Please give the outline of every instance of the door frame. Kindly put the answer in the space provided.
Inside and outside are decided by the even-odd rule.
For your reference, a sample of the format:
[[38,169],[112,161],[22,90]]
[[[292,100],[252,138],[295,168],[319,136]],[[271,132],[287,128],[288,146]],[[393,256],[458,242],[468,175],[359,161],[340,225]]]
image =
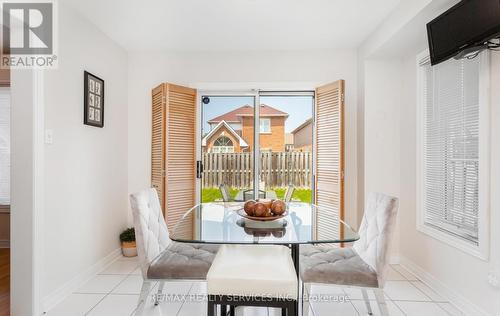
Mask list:
[[[197,90],[198,109],[196,113],[196,134],[197,136],[195,144],[196,148],[196,161],[202,160],[202,147],[201,141],[203,137],[202,133],[203,105],[202,99],[204,96],[213,97],[227,97],[250,96],[254,96],[254,117],[260,117],[260,105],[260,96],[312,96],[312,120],[313,128],[312,143],[314,149],[315,143],[315,131],[316,127],[315,114],[316,109],[315,104],[315,90],[307,89],[289,89],[291,90],[280,89],[266,90],[262,89],[224,90],[210,90]],[[260,165],[257,161],[260,156],[260,146],[259,142],[260,130],[260,120],[254,120],[254,158],[253,171],[254,193],[259,191],[260,177]],[[316,165],[314,150],[312,153],[312,177],[311,181],[312,201],[314,201],[315,195],[315,163]],[[196,178],[196,204],[201,203],[202,183],[201,178]]]
[[[45,103],[44,96],[44,71],[40,69],[30,69],[21,71],[11,71],[11,157],[15,156],[19,159],[11,160],[11,211],[10,224],[11,228],[10,245],[11,254],[10,259],[10,306],[11,314],[28,315],[39,315],[46,310],[46,302],[42,301],[41,293],[42,281],[41,274],[43,266],[43,234],[44,230],[43,219],[45,200],[44,183],[45,179],[44,166]],[[26,137],[13,137],[22,134]]]

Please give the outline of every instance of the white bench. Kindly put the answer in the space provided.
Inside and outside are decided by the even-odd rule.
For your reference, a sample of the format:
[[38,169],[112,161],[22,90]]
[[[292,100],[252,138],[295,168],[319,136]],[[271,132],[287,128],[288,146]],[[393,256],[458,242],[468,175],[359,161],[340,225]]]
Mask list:
[[207,274],[207,290],[209,298],[208,305],[208,316],[215,316],[217,305],[221,305],[222,314],[226,311],[226,306],[231,306],[231,312],[234,313],[234,306],[264,306],[282,308],[282,315],[295,315],[297,311],[298,285],[297,276],[291,256],[290,249],[285,246],[269,245],[223,245],[219,250]]

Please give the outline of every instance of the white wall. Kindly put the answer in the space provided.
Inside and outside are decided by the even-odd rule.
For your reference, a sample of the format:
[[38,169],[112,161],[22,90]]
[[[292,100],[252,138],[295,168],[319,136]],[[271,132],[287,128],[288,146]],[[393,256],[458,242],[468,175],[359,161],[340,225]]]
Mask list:
[[138,52],[129,54],[129,192],[133,192],[150,186],[150,123],[151,89],[162,82],[169,82],[186,85],[196,88],[213,89],[258,88],[267,89],[309,89],[321,84],[341,79],[346,79],[346,211],[348,222],[357,227],[356,213],[357,209],[356,200],[357,171],[356,164],[356,130],[357,120],[356,116],[357,98],[357,52],[353,50],[338,51],[292,52],[234,52],[190,53],[142,53]]
[[[400,226],[401,230],[400,241],[400,255],[404,261],[417,266],[455,293],[466,299],[461,303],[467,305],[469,301],[490,315],[497,315],[500,308],[500,290],[494,288],[488,284],[487,279],[488,272],[493,271],[500,275],[500,231],[497,226],[500,221],[500,196],[496,193],[500,192],[500,166],[496,162],[500,161],[500,143],[497,138],[500,133],[500,92],[497,88],[500,84],[500,52],[493,52],[491,68],[491,190],[490,225],[491,229],[490,246],[490,258],[486,261],[481,260],[422,233],[416,230],[416,158],[416,65],[416,53],[407,57],[404,62],[401,74],[403,85],[403,95],[401,104],[400,154],[401,166],[400,171],[401,199]],[[468,314],[472,315],[472,309]]]
[[[53,144],[45,145],[45,212],[43,218],[43,249],[42,298],[52,295],[63,286],[119,247],[118,237],[121,230],[126,227],[128,206],[127,175],[127,54],[93,25],[61,3],[59,9],[59,69],[45,71],[45,126],[54,131]],[[105,118],[104,129],[83,125],[83,87],[84,69],[105,80]]]
[[[399,59],[392,59],[388,60],[365,60],[364,65],[364,166],[364,191],[366,195],[372,192],[379,192],[400,198],[400,150],[399,146],[400,140],[400,103],[402,82],[399,74],[401,66]],[[399,245],[399,238],[394,238],[392,246],[393,254],[397,256]],[[396,228],[395,236],[398,236],[398,228]]]
[[364,189],[366,193],[373,192],[381,192],[398,197],[399,193],[399,136],[400,124],[399,120],[400,94],[402,83],[399,77],[400,61],[396,60],[370,60],[365,62],[365,123],[364,127],[365,151],[365,184]]

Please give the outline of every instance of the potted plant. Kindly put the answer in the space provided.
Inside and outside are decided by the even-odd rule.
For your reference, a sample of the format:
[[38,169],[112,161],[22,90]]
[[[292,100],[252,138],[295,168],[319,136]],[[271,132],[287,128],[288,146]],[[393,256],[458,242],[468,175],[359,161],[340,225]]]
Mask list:
[[135,230],[133,227],[129,228],[128,228],[121,233],[120,236],[121,245],[123,256],[128,257],[133,257],[137,256],[136,242],[135,237]]

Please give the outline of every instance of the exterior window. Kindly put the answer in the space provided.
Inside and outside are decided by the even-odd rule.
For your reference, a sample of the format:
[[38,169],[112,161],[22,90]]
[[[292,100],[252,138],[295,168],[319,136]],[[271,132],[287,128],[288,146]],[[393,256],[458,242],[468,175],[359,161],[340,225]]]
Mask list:
[[221,136],[215,140],[214,145],[212,148],[212,152],[215,153],[232,153],[234,152],[234,148],[233,143],[227,136]]
[[428,55],[420,56],[418,63],[420,100],[419,105],[419,153],[417,159],[420,163],[418,174],[419,180],[419,200],[422,204],[418,208],[418,229],[435,237],[465,250],[470,250],[480,256],[485,256],[481,250],[488,242],[486,236],[486,198],[488,190],[487,152],[488,136],[487,109],[489,105],[483,100],[488,83],[484,79],[488,73],[486,53],[482,53],[477,58],[458,60],[451,59],[435,66],[430,65]]
[[260,133],[271,133],[271,119],[269,118],[261,118],[260,121]]

